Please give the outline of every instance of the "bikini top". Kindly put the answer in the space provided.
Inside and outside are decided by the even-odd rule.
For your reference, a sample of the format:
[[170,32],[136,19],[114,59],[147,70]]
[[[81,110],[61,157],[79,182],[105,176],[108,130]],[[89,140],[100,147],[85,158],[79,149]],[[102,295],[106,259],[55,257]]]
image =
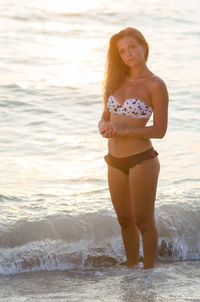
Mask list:
[[113,95],[110,95],[107,101],[107,107],[110,112],[110,113],[117,114],[121,114],[125,115],[129,117],[136,118],[148,118],[151,116],[153,109],[151,106],[147,106],[144,102],[138,99],[132,98],[134,99],[128,99],[121,105],[119,104]]

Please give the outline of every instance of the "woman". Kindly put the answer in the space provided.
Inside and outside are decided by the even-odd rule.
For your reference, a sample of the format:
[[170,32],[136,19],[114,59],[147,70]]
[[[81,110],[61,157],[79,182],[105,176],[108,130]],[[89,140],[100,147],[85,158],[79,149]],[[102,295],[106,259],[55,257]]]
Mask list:
[[[108,155],[104,157],[108,165],[108,181],[109,189],[112,201],[120,225],[127,259],[126,263],[128,267],[136,267],[139,263],[139,250],[140,238],[139,233],[141,233],[143,245],[144,269],[148,269],[154,267],[156,255],[158,236],[154,216],[154,208],[157,184],[160,166],[156,151],[152,148],[151,138],[161,138],[165,135],[167,127],[168,103],[168,93],[164,81],[150,71],[146,65],[149,49],[147,42],[141,32],[134,28],[128,27],[111,37],[108,49],[107,60],[103,85],[104,89],[103,94],[104,101],[102,115],[98,125],[100,134],[105,138],[108,138]],[[147,123],[153,111],[153,125],[147,126]]]

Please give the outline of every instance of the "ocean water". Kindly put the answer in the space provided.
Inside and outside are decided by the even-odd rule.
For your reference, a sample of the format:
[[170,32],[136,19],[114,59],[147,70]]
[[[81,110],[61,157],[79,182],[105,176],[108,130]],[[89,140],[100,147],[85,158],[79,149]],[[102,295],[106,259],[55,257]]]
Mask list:
[[[133,1],[129,0],[70,1],[52,0],[5,0],[0,3],[1,20],[0,35],[1,46],[0,113],[1,127],[0,142],[0,301],[5,302],[88,301],[139,302],[165,301],[169,302],[200,301],[200,150],[199,96],[200,74],[199,67],[200,53],[199,0],[162,1],[154,0]],[[156,205],[156,219],[159,236],[158,254],[155,268],[147,271],[140,269],[131,270],[119,265],[125,258],[119,227],[111,204],[107,183],[106,167],[103,157],[107,152],[107,141],[98,134],[97,124],[101,114],[101,85],[108,42],[111,35],[127,26],[133,26],[142,31],[150,44],[150,54],[148,65],[151,70],[165,80],[168,87],[170,99],[168,132],[162,140],[154,139],[153,144],[159,155],[161,166]]]

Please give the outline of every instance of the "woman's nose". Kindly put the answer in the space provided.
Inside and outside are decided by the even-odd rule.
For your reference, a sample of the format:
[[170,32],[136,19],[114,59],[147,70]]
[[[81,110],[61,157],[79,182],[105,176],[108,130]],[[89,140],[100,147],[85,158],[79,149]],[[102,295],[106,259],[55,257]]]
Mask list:
[[126,51],[126,56],[129,57],[131,56],[131,52],[128,48]]

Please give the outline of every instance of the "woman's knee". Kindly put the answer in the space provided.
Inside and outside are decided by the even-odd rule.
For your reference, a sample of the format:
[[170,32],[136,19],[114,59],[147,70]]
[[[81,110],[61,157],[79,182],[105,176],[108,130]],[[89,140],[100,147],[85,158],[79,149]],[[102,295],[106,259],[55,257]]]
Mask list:
[[122,229],[125,229],[134,224],[135,224],[134,219],[132,216],[118,216],[117,219],[118,217],[118,221]]
[[146,217],[140,216],[136,216],[135,218],[135,222],[138,228],[142,234],[146,232],[148,230],[152,230],[150,229],[155,228],[155,223],[154,219],[150,219]]

